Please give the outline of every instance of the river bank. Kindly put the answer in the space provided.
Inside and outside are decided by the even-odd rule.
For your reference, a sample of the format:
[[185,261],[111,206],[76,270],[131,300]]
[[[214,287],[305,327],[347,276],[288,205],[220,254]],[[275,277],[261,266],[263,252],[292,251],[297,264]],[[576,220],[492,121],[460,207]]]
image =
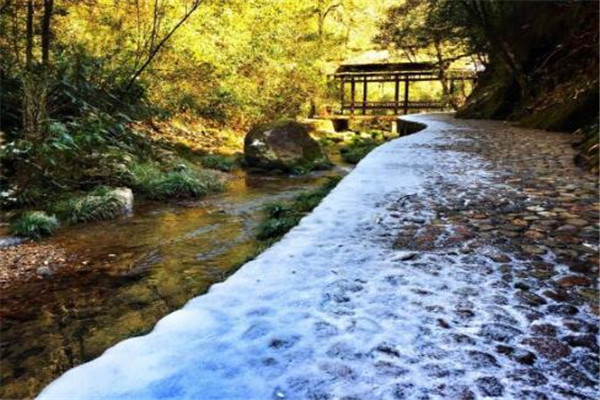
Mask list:
[[[51,237],[38,242],[0,249],[3,259],[29,265],[24,275],[5,285],[0,293],[2,329],[2,385],[0,392],[1,398],[32,398],[48,382],[67,369],[98,356],[107,348],[122,339],[147,332],[158,319],[177,308],[215,283],[221,281],[262,247],[255,237],[258,227],[263,220],[263,208],[270,203],[287,201],[304,192],[318,187],[331,176],[344,175],[351,166],[341,166],[333,170],[300,176],[255,174],[237,171],[229,182],[227,191],[198,200],[191,199],[169,203],[146,202],[138,204],[133,215],[115,220],[94,222],[66,227]],[[44,273],[47,267],[52,273]]]
[[[180,205],[192,204],[215,192],[237,190],[238,181],[249,175],[256,177],[275,173],[271,178],[284,180],[298,178],[302,179],[300,175],[293,178],[282,173],[256,170],[247,173],[242,167],[243,159],[239,142],[226,143],[223,136],[215,142],[221,144],[219,150],[236,155],[205,154],[208,148],[214,149],[215,144],[206,140],[205,135],[190,142],[192,135],[186,130],[172,128],[173,132],[162,126],[159,134],[152,130],[143,131],[151,140],[167,147],[158,149],[159,159],[174,166],[177,161],[189,163],[182,170],[179,166],[173,177],[177,187],[182,186],[185,190],[176,189],[172,194],[173,181],[164,187],[153,181],[164,179],[163,172],[157,174],[157,165],[138,168],[134,165],[132,174],[139,175],[140,187],[135,192],[135,199],[130,189],[127,204],[122,204],[119,197],[116,202],[109,196],[70,195],[71,201],[75,200],[75,206],[63,206],[67,201],[47,200],[38,208],[52,210],[57,208],[61,214],[60,223],[53,231],[77,231],[76,225],[87,226],[97,220],[117,220],[127,224],[135,205],[135,209],[162,208],[165,202]],[[11,224],[5,222],[0,228],[0,288],[5,289],[14,284],[31,280],[46,280],[60,269],[90,270],[92,261],[89,256],[80,252],[73,252],[52,240],[30,240],[26,237],[11,236]],[[329,120],[304,120],[314,139],[318,140],[332,162],[344,168],[355,164],[378,145],[398,135],[384,131],[380,121],[360,122],[354,123],[351,131],[335,132]],[[14,219],[20,210],[12,210],[2,214],[4,220]],[[100,264],[112,265],[116,260],[117,255],[112,254]],[[187,170],[193,172],[197,169],[201,176],[185,176]],[[413,126],[407,126],[405,134],[420,129]],[[192,186],[199,186],[202,190],[198,193],[188,186],[191,182]],[[74,214],[85,214],[85,218],[72,218]],[[322,174],[308,174],[309,181],[313,176]],[[167,137],[170,142],[167,146],[164,142]],[[195,182],[208,179],[208,183]],[[142,196],[137,197],[139,189]],[[49,211],[49,217],[55,218]]]

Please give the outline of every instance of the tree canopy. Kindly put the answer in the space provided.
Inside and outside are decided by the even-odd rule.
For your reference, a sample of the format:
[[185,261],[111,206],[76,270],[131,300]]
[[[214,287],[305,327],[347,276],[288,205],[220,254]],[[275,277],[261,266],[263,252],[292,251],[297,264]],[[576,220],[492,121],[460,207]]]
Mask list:
[[[598,11],[592,2],[528,2],[468,0],[387,0],[376,2],[365,0],[227,0],[1,0],[0,5],[0,78],[3,86],[0,107],[0,128],[7,145],[3,150],[2,187],[16,186],[9,192],[42,186],[51,191],[80,186],[87,181],[73,171],[96,165],[97,153],[125,151],[145,158],[154,147],[134,129],[133,122],[152,123],[184,115],[208,129],[245,131],[256,123],[314,113],[335,99],[337,89],[327,76],[343,60],[373,49],[384,49],[403,60],[433,62],[438,67],[444,100],[458,108],[465,99],[456,99],[445,72],[456,65],[484,66],[480,84],[462,112],[463,116],[522,119],[532,125],[546,128],[571,130],[590,125],[597,116],[597,75]],[[576,99],[576,105],[563,103],[567,99]],[[72,162],[79,168],[66,168]]]

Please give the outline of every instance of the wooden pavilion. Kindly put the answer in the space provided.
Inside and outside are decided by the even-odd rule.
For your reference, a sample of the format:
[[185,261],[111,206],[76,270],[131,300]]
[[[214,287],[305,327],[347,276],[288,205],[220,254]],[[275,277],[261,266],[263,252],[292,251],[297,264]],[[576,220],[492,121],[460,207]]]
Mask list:
[[[410,84],[413,82],[440,81],[439,69],[433,64],[429,63],[367,63],[363,64],[351,64],[341,65],[332,77],[340,82],[340,92],[341,114],[347,114],[354,115],[359,112],[366,116],[368,111],[380,110],[385,112],[392,111],[393,115],[406,114],[413,110],[443,109],[446,105],[440,101],[422,101],[410,99]],[[368,89],[370,83],[394,83],[394,101],[368,101]],[[457,80],[469,80],[474,81],[476,77],[473,71],[453,69],[446,71],[446,78],[450,83],[451,92]],[[357,85],[362,85],[362,99],[356,99]],[[346,85],[350,85],[350,99],[346,95]]]

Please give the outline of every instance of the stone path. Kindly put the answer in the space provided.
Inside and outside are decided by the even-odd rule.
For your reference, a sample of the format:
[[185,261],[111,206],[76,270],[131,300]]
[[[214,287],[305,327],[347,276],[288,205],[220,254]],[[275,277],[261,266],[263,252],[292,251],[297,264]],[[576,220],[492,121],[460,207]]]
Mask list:
[[459,400],[496,398],[522,400],[596,399],[600,395],[598,345],[598,178],[573,166],[569,135],[514,128],[499,122],[461,121],[442,114],[410,117],[429,126],[424,131],[380,146],[358,165],[316,210],[280,242],[224,282],[161,321],[150,335],[122,342],[96,360],[68,372],[42,392],[40,398],[140,398],[239,399],[446,399]]

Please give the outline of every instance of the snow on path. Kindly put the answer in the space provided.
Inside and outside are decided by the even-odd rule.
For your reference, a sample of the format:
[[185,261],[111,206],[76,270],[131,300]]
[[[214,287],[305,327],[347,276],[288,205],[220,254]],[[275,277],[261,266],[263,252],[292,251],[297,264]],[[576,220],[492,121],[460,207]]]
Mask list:
[[[507,342],[529,325],[523,316],[513,310],[512,292],[498,285],[500,274],[486,256],[495,252],[494,248],[480,248],[467,259],[459,252],[422,251],[415,253],[393,248],[393,240],[400,227],[392,209],[401,215],[402,221],[424,222],[436,217],[428,207],[403,207],[404,202],[414,196],[444,198],[444,191],[432,192],[432,182],[441,177],[452,187],[471,187],[491,177],[482,167],[483,161],[476,156],[427,146],[455,140],[443,132],[448,129],[471,129],[447,117],[431,115],[409,117],[429,126],[421,132],[386,143],[369,154],[310,215],[280,241],[222,283],[214,285],[207,294],[194,298],[182,309],[163,318],[149,335],[120,342],[97,359],[69,371],[41,392],[39,399],[184,399],[207,400],[334,399],[483,399],[487,398],[522,399],[568,398],[564,397],[532,397],[537,393],[552,393],[551,384],[564,384],[553,378],[549,380],[512,359],[493,356],[496,344],[490,338]],[[493,301],[500,295],[509,299],[505,306]],[[469,317],[462,320],[453,310],[459,310]],[[589,388],[580,393],[594,396]]]

